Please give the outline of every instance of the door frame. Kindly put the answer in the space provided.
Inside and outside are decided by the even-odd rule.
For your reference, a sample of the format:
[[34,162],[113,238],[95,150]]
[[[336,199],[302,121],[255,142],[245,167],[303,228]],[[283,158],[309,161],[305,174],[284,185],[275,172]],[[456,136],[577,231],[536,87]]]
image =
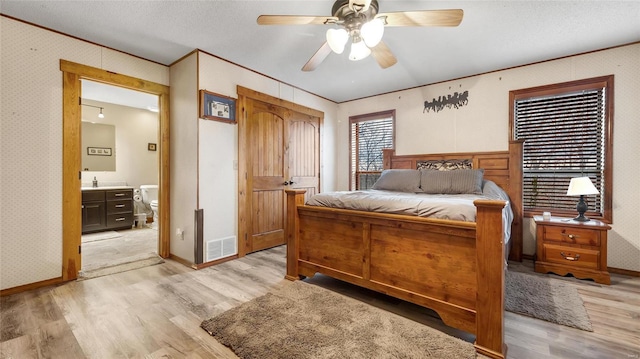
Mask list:
[[[315,117],[319,118],[320,135],[319,138],[319,168],[322,169],[322,147],[324,112],[310,108],[238,85],[237,90],[238,100],[236,106],[236,113],[239,114],[238,127],[238,247],[238,257],[246,256],[246,240],[252,224],[250,220],[251,216],[248,212],[248,206],[247,201],[251,193],[248,193],[247,174],[249,163],[248,151],[247,115],[245,108],[245,101],[249,100],[254,100]],[[319,189],[321,184],[319,178]]]
[[60,59],[60,66],[63,76],[63,186],[62,196],[63,246],[62,280],[67,281],[76,279],[81,268],[81,227],[82,223],[81,204],[81,111],[80,107],[81,85],[81,78],[151,94],[159,96],[159,130],[160,134],[159,143],[159,229],[158,254],[163,258],[167,258],[170,254],[170,179],[169,166],[170,162],[169,131],[170,127],[169,106],[169,98],[170,90],[169,86],[76,63]]

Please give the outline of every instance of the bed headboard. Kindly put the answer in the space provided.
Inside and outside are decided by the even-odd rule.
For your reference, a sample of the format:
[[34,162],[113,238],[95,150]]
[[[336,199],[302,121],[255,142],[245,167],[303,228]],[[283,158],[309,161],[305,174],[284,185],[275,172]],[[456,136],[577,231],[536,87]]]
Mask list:
[[494,182],[506,191],[510,198],[514,217],[512,225],[511,248],[509,260],[522,261],[523,211],[522,188],[522,153],[523,141],[511,141],[508,151],[459,153],[431,154],[405,155],[396,155],[393,149],[383,149],[383,163],[384,169],[417,169],[421,161],[461,160],[448,162],[456,162],[453,166],[464,166],[464,162],[470,162],[472,168],[484,168],[484,178]]

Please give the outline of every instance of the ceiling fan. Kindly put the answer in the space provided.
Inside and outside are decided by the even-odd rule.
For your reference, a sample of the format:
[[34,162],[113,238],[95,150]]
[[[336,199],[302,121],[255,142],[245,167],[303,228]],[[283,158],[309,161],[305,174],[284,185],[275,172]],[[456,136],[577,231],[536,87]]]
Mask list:
[[385,43],[381,41],[385,26],[458,26],[462,20],[464,10],[458,9],[409,11],[385,13],[378,13],[379,7],[377,0],[336,0],[332,8],[332,16],[265,15],[260,15],[257,19],[258,25],[320,25],[335,24],[341,27],[328,29],[325,42],[302,68],[303,71],[313,71],[332,51],[340,55],[344,50],[347,43],[351,38],[350,60],[357,61],[372,55],[382,69],[387,68],[395,64],[397,60]]

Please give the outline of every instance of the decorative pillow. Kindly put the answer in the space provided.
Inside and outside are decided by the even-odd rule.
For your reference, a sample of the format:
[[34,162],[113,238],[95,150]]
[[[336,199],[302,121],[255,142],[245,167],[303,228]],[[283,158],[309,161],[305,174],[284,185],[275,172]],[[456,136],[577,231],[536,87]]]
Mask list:
[[427,169],[443,171],[463,169],[472,169],[472,161],[469,159],[454,159],[450,160],[430,160],[418,161],[416,165],[417,169],[420,170]]
[[423,191],[419,188],[421,175],[420,171],[409,169],[389,169],[383,171],[380,178],[373,185],[372,189],[414,193]]
[[482,194],[482,189],[484,169],[463,169],[459,170],[446,171],[434,170],[422,170],[420,183],[423,192],[433,194]]

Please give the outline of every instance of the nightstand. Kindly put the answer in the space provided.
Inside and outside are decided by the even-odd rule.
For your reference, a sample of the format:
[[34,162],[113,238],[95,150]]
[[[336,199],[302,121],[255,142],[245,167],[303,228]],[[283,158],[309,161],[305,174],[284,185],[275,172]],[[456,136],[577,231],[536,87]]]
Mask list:
[[589,278],[603,284],[610,284],[610,277],[607,267],[607,231],[611,228],[608,224],[592,219],[586,222],[580,222],[567,218],[554,217],[545,221],[542,216],[533,216],[536,224],[536,248],[535,271],[542,273],[551,272],[563,276],[570,273],[575,277],[581,279]]

